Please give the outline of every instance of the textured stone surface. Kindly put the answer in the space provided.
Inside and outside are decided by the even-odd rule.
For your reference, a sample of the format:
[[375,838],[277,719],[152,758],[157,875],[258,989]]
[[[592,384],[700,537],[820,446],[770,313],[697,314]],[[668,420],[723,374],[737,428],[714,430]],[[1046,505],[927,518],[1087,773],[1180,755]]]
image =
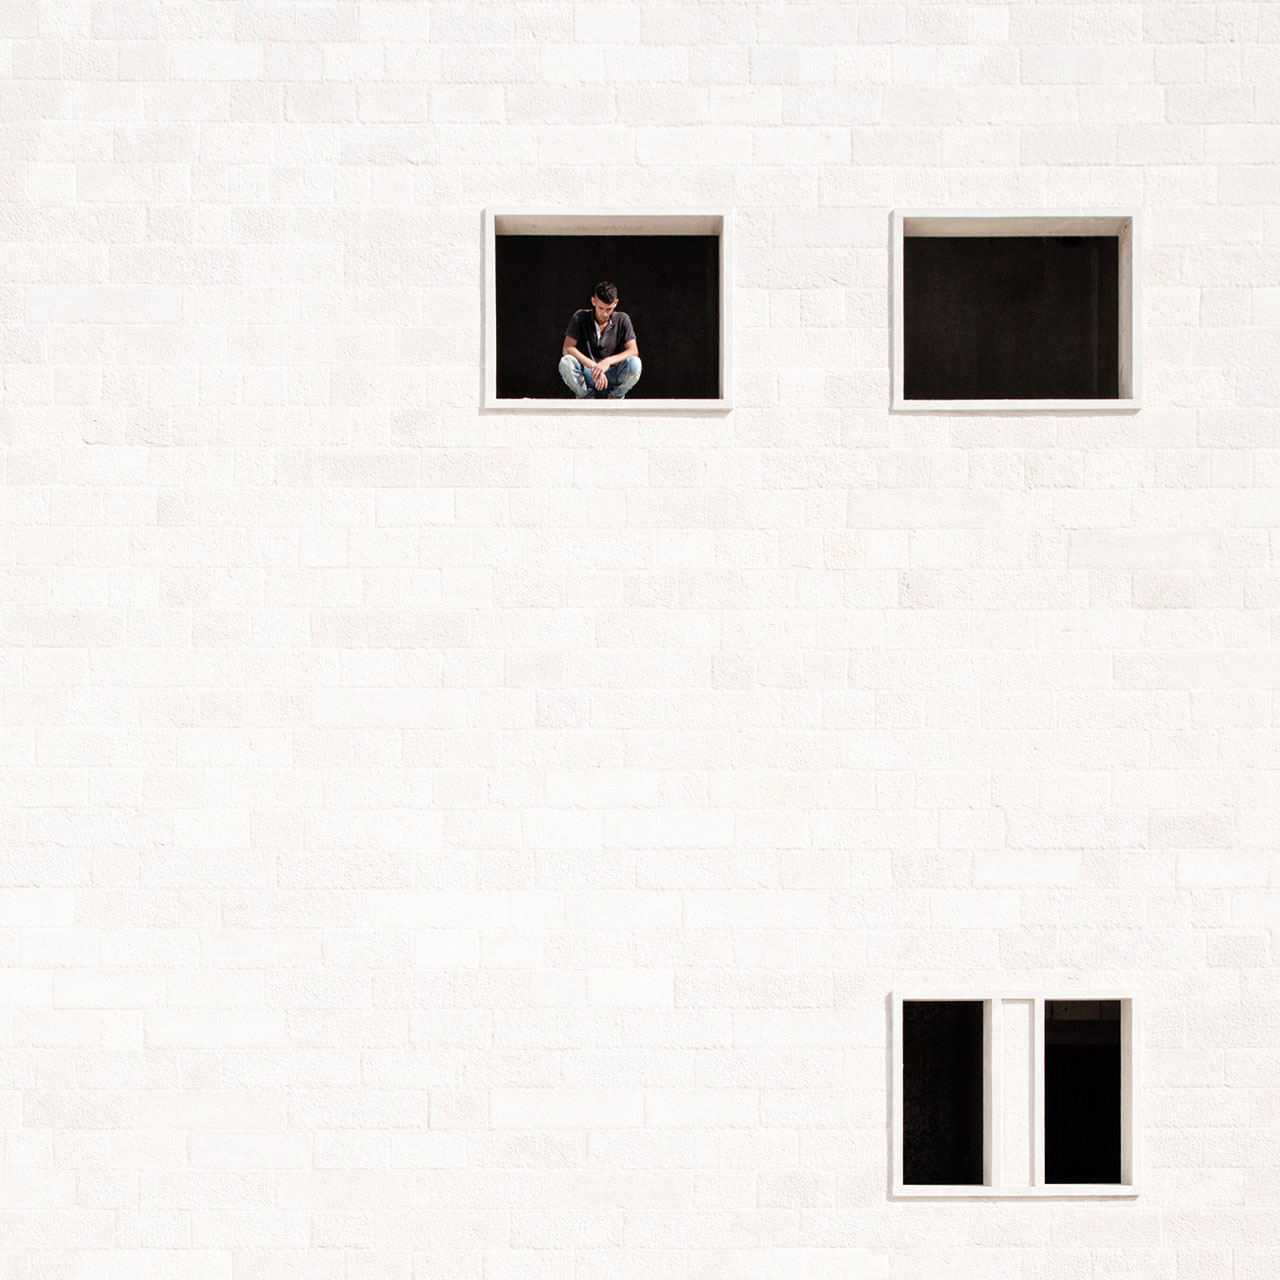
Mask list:
[[[1280,6],[1267,3],[669,4],[11,0],[0,13],[0,359],[4,497],[0,518],[0,1273],[26,1280],[1075,1280],[1268,1279],[1280,1272],[1280,890],[1277,683],[1280,340]],[[1132,989],[1144,999],[1144,1194],[1134,1203],[897,1203],[888,1201],[887,996],[896,986]],[[480,414],[482,208],[527,205],[728,207],[735,216],[736,407],[730,416]],[[1145,249],[1144,409],[1135,415],[890,415],[889,210],[946,207],[1138,207]]]

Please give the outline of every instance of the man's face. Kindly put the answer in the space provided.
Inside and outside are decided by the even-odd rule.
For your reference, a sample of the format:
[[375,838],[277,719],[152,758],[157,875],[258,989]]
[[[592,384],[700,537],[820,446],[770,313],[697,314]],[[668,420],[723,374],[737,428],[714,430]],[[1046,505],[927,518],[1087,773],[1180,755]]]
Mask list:
[[591,300],[596,324],[602,329],[607,325],[618,304],[617,300],[607,303],[602,301],[593,294]]

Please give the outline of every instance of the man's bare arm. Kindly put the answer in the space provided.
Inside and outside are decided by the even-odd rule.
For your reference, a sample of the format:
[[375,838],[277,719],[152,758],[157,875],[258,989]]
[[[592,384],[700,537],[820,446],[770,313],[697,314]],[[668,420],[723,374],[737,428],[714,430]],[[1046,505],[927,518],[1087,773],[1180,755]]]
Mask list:
[[602,391],[606,389],[608,381],[606,372],[607,368],[633,355],[638,355],[637,341],[633,337],[622,350],[609,357],[597,362],[592,372],[594,383],[597,389]]
[[575,338],[570,335],[565,335],[562,346],[562,356],[571,355],[587,368],[593,370],[597,364],[577,348]]
[[596,367],[605,369],[631,356],[638,356],[638,345],[637,340],[633,338],[623,348],[612,355],[597,362]]

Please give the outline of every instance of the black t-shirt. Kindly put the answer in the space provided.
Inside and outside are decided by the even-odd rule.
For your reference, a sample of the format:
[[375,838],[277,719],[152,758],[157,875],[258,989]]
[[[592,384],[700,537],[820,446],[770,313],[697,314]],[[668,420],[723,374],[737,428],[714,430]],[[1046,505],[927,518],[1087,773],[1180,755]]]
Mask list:
[[592,307],[576,311],[568,324],[565,336],[573,339],[579,351],[596,361],[610,357],[633,341],[636,336],[629,315],[615,309],[608,324],[597,340],[594,313]]

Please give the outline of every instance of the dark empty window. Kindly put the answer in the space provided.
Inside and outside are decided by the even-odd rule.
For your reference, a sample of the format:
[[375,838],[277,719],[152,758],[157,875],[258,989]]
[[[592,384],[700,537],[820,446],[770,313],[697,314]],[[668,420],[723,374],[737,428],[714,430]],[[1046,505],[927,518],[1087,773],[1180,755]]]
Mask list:
[[498,233],[495,237],[496,393],[499,399],[572,399],[558,369],[567,324],[577,310],[590,307],[591,292],[599,281],[610,281],[618,286],[618,309],[630,316],[644,372],[628,399],[716,399],[720,397],[720,238],[715,235],[528,235]]
[[903,1182],[907,1184],[981,1185],[984,1181],[984,1004],[980,1001],[904,1001],[902,1036],[903,1092],[902,1104]]
[[907,400],[1114,399],[1120,398],[1119,237],[1114,236],[908,236],[903,239],[903,398]]
[[1045,1183],[1117,1183],[1121,1182],[1122,1111],[1121,1001],[1045,1001],[1044,1087]]

